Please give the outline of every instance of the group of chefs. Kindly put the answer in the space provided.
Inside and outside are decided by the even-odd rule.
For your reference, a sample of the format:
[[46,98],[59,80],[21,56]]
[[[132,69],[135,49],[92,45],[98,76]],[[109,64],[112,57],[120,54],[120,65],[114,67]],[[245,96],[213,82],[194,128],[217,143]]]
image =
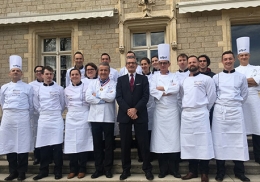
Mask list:
[[[244,161],[249,160],[247,135],[252,135],[255,162],[260,163],[260,113],[257,109],[260,103],[258,92],[260,91],[260,67],[249,65],[250,51],[250,37],[242,37],[237,39],[237,50],[240,66],[234,69],[235,57],[233,51],[226,51],[222,54],[221,61],[223,65],[223,71],[214,75],[208,67],[210,63],[209,57],[205,55],[200,56],[181,54],[176,58],[180,69],[175,73],[170,73],[170,46],[166,44],[158,44],[158,55],[151,58],[141,58],[139,67],[134,52],[128,51],[126,57],[126,65],[118,72],[110,66],[111,58],[106,52],[101,55],[101,63],[97,66],[91,62],[83,66],[84,58],[82,52],[76,52],[74,56],[75,66],[67,70],[65,90],[54,81],[54,70],[49,66],[36,66],[34,70],[37,79],[29,84],[22,82],[22,57],[15,55],[9,57],[11,83],[4,84],[1,88],[0,102],[3,112],[0,128],[0,155],[6,154],[9,165],[9,175],[4,180],[12,180],[16,178],[21,181],[25,179],[28,166],[28,153],[34,150],[36,159],[35,164],[40,163],[39,174],[32,178],[36,181],[49,176],[49,164],[54,161],[54,175],[56,180],[62,179],[63,153],[68,154],[70,172],[66,178],[70,179],[76,177],[80,179],[85,177],[88,151],[94,151],[95,171],[90,177],[94,179],[104,175],[108,178],[114,177],[112,172],[114,157],[114,138],[120,131],[121,143],[121,158],[123,171],[119,179],[125,181],[131,174],[131,150],[132,134],[134,130],[138,148],[138,153],[147,180],[153,180],[151,160],[151,152],[157,154],[159,166],[158,178],[163,178],[169,174],[186,181],[198,177],[199,171],[201,175],[201,182],[208,182],[209,164],[210,159],[216,159],[217,170],[216,181],[223,181],[225,177],[225,160],[233,160],[235,177],[243,181],[251,181],[245,176]],[[188,160],[189,164],[189,172],[182,177],[179,172],[179,159]],[[67,107],[65,123],[65,128],[62,114]],[[117,113],[116,100],[118,105]]]

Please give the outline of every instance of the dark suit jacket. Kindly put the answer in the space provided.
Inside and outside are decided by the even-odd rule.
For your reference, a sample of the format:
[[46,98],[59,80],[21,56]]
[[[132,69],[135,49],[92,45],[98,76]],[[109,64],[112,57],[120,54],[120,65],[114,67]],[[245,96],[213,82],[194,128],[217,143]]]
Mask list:
[[[143,123],[147,122],[148,124],[148,118],[147,109],[146,105],[149,99],[149,83],[147,77],[139,74],[136,74],[133,92],[130,91],[129,77],[127,73],[126,75],[119,77],[117,82],[116,91],[116,99],[119,106],[118,116],[117,118],[117,122],[124,123],[132,122],[133,121],[136,123]],[[127,114],[127,110],[130,108],[136,108],[137,110],[137,114],[138,118],[134,120],[132,120]]]

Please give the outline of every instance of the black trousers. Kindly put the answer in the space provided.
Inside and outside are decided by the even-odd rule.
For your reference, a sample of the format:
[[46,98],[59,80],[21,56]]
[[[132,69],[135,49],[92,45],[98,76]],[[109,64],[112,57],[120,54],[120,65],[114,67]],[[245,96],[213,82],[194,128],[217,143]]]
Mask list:
[[54,168],[54,174],[58,174],[62,173],[63,159],[62,144],[58,144],[54,145],[46,146],[40,148],[41,159],[40,162],[40,173],[43,174],[49,174],[49,164],[52,159],[52,155],[53,156],[53,160],[55,165]]
[[253,150],[255,161],[259,163],[260,165],[260,136],[258,135],[254,135],[253,133],[252,138],[253,146]]
[[203,174],[208,174],[209,172],[209,160],[189,160],[189,172],[191,172],[195,174],[198,174],[198,166],[199,164],[200,173]]
[[23,173],[27,172],[28,166],[28,153],[18,153],[20,154],[14,153],[9,153],[8,155],[7,153],[7,158],[9,165],[9,172],[10,174],[15,173]]
[[[114,123],[91,122],[93,139],[94,149],[95,167],[97,171],[102,172],[104,171],[102,170],[109,171],[112,169],[114,158],[114,150],[113,152],[114,146]],[[105,148],[103,145],[103,135],[104,133],[105,143]]]
[[70,173],[86,173],[86,166],[88,154],[88,152],[79,152],[81,153],[77,153],[69,154],[69,158],[70,162],[69,164],[70,168]]
[[34,159],[36,159],[40,161],[40,148],[35,148],[34,151]]
[[[235,175],[240,175],[245,173],[244,164],[244,162],[243,161],[239,161],[233,160],[234,164],[235,164],[233,170]],[[225,160],[216,160],[217,168],[217,174],[220,174],[225,175],[225,169],[226,171],[225,164]]]
[[[140,149],[143,160],[143,163],[142,168],[144,172],[147,172],[152,170],[152,166],[150,162],[150,156],[149,158],[150,152],[149,148],[148,129],[148,123],[134,123],[135,136],[137,139],[139,149]],[[122,167],[124,171],[130,171],[131,165],[131,153],[132,133],[132,123],[130,122],[128,123],[120,123],[119,125],[121,141],[121,153]]]
[[[135,145],[137,149],[138,155],[138,157],[142,162],[143,160],[142,156],[141,151],[138,146],[138,142],[136,138],[135,139]],[[151,130],[148,130],[148,139],[149,147],[150,149],[151,135]],[[154,155],[154,153],[150,152],[150,161],[153,161]]]
[[159,153],[158,156],[158,161],[159,165],[160,173],[165,174],[172,174],[176,172],[179,172],[179,166],[180,156],[180,152],[176,153]]

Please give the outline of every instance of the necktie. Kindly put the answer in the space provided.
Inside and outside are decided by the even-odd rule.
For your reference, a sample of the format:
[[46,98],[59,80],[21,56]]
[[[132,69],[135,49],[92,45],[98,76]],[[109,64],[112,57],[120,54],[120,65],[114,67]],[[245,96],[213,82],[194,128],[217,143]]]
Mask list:
[[134,88],[134,77],[133,76],[135,75],[131,74],[130,77],[131,75],[130,84],[130,88],[132,92]]

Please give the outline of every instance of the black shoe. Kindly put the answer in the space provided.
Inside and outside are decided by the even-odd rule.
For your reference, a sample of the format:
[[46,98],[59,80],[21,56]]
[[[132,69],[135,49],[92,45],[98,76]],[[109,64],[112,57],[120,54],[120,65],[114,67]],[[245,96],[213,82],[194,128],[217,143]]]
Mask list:
[[139,162],[143,162],[143,159],[139,158],[138,161]]
[[9,176],[4,179],[4,180],[9,181],[10,181],[18,177],[18,173],[11,173]]
[[20,181],[22,181],[26,179],[25,173],[19,173],[17,180]]
[[38,180],[44,178],[48,176],[48,174],[38,174],[37,176],[33,177],[33,180]]
[[224,174],[217,174],[215,178],[215,180],[219,182],[223,181],[224,177]]
[[112,178],[113,176],[110,170],[106,171],[105,174],[106,178]]
[[145,173],[146,179],[149,180],[153,180],[154,178],[154,177],[151,171],[149,171]]
[[235,177],[239,179],[244,182],[250,181],[249,177],[248,179],[244,174],[235,174]]
[[163,178],[167,175],[164,173],[159,173],[158,176],[158,178]]
[[123,172],[120,176],[120,180],[124,180],[128,178],[130,175],[131,177],[131,175],[130,171],[123,171]]
[[55,175],[55,179],[58,180],[62,178],[62,174],[60,173],[56,173]]
[[103,175],[103,173],[99,171],[95,171],[94,174],[91,175],[91,178],[94,179],[99,177]]
[[169,174],[173,175],[175,178],[181,178],[181,176],[179,172],[173,172]]
[[41,162],[36,158],[33,163],[33,165],[37,165]]

